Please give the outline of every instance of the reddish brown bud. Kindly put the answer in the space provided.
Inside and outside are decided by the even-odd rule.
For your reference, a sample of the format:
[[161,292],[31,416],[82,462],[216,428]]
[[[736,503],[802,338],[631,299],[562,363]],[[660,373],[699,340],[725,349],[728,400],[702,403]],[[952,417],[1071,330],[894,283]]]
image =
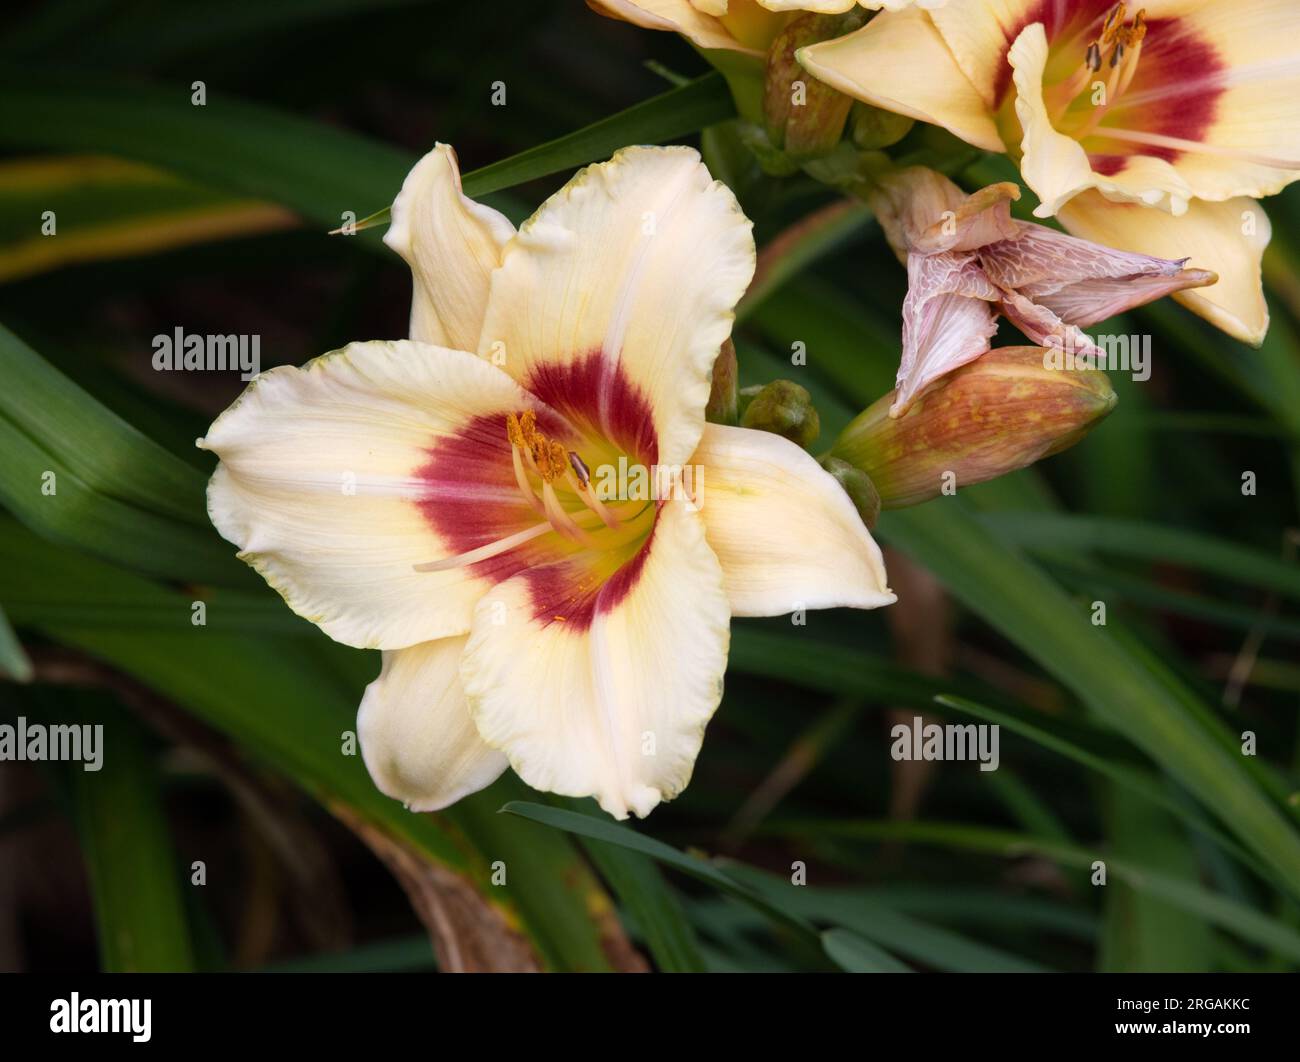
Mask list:
[[798,63],[796,53],[801,47],[851,32],[864,24],[868,14],[859,10],[843,15],[806,14],[791,21],[774,39],[768,51],[764,84],[764,116],[766,131],[772,146],[781,150],[792,160],[814,159],[831,151],[841,139],[854,100],[809,75]]
[[996,348],[931,385],[898,419],[888,416],[895,393],[885,395],[851,422],[829,452],[865,472],[878,489],[884,509],[904,507],[1020,469],[1073,445],[1112,409],[1118,400],[1105,374],[1095,369],[1067,370],[1045,367],[1045,347]]

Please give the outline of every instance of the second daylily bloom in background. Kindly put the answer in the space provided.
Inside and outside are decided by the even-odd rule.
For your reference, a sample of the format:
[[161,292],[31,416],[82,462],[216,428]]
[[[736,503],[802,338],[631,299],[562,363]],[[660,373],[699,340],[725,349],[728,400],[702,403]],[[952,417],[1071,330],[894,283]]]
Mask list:
[[1168,294],[1214,283],[1216,276],[1206,270],[1182,268],[1185,263],[1115,250],[1011,217],[1009,206],[1020,194],[1014,183],[995,184],[968,196],[943,175],[924,167],[912,167],[878,178],[866,194],[890,243],[908,271],[909,289],[903,305],[902,355],[891,416],[900,416],[929,383],[986,353],[997,327],[995,311],[1007,317],[1035,344],[1063,348],[1086,359],[1106,356],[1081,329]]
[[[771,616],[801,608],[874,607],[892,602],[879,550],[841,487],[804,450],[776,434],[705,423],[711,372],[756,262],[750,222],[690,148],[629,148],[577,175],[517,231],[501,214],[463,197],[454,154],[441,145],[414,167],[393,207],[387,242],[409,262],[415,284],[410,341],[357,343],[307,364],[262,373],[199,443],[222,458],[208,490],[211,520],[297,612],[346,645],[384,649],[382,672],[366,691],[357,722],[365,761],[380,789],[419,811],[440,808],[491,783],[509,763],[534,788],[573,796],[594,795],[613,816],[643,815],[684,788],[722,691],[731,616]],[[633,473],[624,491],[602,489],[612,468]],[[652,497],[633,487],[638,468],[661,487]]]
[[1274,194],[1300,175],[1300,40],[1295,31],[1295,0],[1154,0],[1143,8],[1101,0],[951,0],[941,8],[880,14],[858,32],[803,48],[798,58],[814,77],[869,104],[942,126],[977,147],[1011,154],[1041,202],[1040,216],[1056,216],[1071,233],[1114,247],[1172,259],[1190,257],[1219,274],[1216,284],[1175,294],[1185,305],[1237,338],[1259,344],[1268,328],[1259,264],[1271,230],[1255,198]]
[[[593,10],[647,28],[676,32],[692,42],[727,79],[742,123],[738,132],[768,174],[787,175],[829,153],[840,141],[854,105],[851,98],[809,76],[794,56],[805,45],[850,34],[880,10],[900,11],[914,3],[924,8],[941,4],[946,0],[587,0]],[[858,146],[880,147],[899,139],[911,124],[885,112],[858,104],[852,126]]]
[[915,3],[921,7],[941,6],[946,0],[587,0],[589,6],[601,13],[633,23],[644,28],[677,32],[702,49],[730,51],[761,57],[781,30],[802,13],[843,14],[856,10],[901,10]]

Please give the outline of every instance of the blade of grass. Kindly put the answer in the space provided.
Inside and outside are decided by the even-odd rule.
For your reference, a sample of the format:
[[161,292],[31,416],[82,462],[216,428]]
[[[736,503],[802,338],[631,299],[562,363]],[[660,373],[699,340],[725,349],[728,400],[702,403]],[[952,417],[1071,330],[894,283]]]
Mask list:
[[[106,157],[78,156],[51,160],[22,160],[0,164],[0,283],[74,264],[141,255],[202,242],[278,230],[297,224],[294,215],[283,208],[212,191],[147,166]],[[57,237],[42,231],[47,210],[53,215]]]
[[1190,912],[1249,941],[1300,962],[1300,932],[1278,920],[1209,891],[1196,884],[1138,862],[1078,846],[1057,843],[1014,832],[954,823],[845,821],[830,822],[788,821],[770,824],[764,832],[785,836],[831,836],[870,841],[898,841],[993,854],[1011,858],[1035,854],[1070,867],[1090,868],[1095,860],[1104,860],[1108,876]]
[[37,444],[7,419],[0,415],[0,450],[5,454],[0,466],[0,502],[34,531],[47,540],[167,578],[250,586],[252,581],[241,571],[230,547],[211,531],[155,514],[104,494],[87,484],[74,471]]
[[680,901],[650,858],[622,847],[583,836],[581,843],[588,856],[633,919],[659,970],[665,972],[702,972],[705,968],[694,931],[687,919]]
[[[60,551],[6,519],[0,524],[0,600],[10,600],[10,588],[26,586],[27,566],[47,573],[76,587],[97,622],[81,624],[70,611],[57,620],[18,621],[61,644],[83,650],[167,697],[303,788],[326,808],[341,808],[454,871],[529,936],[546,966],[562,970],[608,969],[597,913],[609,910],[609,902],[567,838],[538,832],[494,813],[502,801],[530,792],[513,776],[435,816],[412,814],[376,790],[356,750],[355,717],[363,686],[379,669],[376,656],[333,644],[322,636],[285,638],[192,625],[189,596],[91,558],[80,558],[71,577],[56,572]],[[142,610],[175,617],[171,628],[131,629],[129,619]],[[492,884],[494,860],[509,866],[508,885]],[[121,609],[118,623],[101,622],[114,607]]]
[[821,933],[822,946],[828,957],[847,972],[862,973],[907,973],[914,972],[887,952],[849,930],[833,929]]
[[[15,148],[108,153],[161,166],[215,188],[286,206],[329,230],[341,225],[350,211],[356,220],[377,203],[390,203],[416,159],[402,150],[263,107],[210,94],[204,107],[194,108],[186,91],[16,67],[0,68],[0,143]],[[712,72],[567,135],[463,175],[466,195],[482,196],[605,158],[628,143],[660,143],[690,134],[735,113],[724,80]],[[387,208],[362,219],[357,231],[386,222]]]
[[1300,569],[1268,554],[1206,534],[1162,526],[1153,522],[1088,515],[1033,512],[998,512],[983,514],[977,519],[1003,542],[1031,550],[1086,550],[1133,559],[1181,565],[1229,580],[1269,589],[1300,599]]
[[113,499],[199,527],[207,528],[203,476],[126,423],[52,366],[14,334],[0,325],[0,372],[6,384],[0,391],[0,417],[64,465],[92,490]]
[[33,674],[31,662],[18,639],[3,609],[0,607],[0,675],[21,682],[28,682]]
[[961,697],[941,695],[935,699],[938,704],[1006,728],[1085,767],[1146,802],[1171,814],[1216,842],[1258,873],[1267,877],[1267,872],[1257,860],[1201,813],[1199,809],[1175,797],[1148,771],[1086,748],[1029,721]]
[[[1105,893],[1105,917],[1097,968],[1104,972],[1200,972],[1211,968],[1213,943],[1210,926],[1198,915],[1119,880],[1109,884]],[[1181,880],[1195,881],[1200,869],[1187,837],[1172,817],[1150,804],[1131,801],[1113,787],[1105,800],[1106,833],[1116,855],[1126,859],[1138,859],[1147,865]]]
[[102,727],[102,769],[92,771],[75,762],[65,768],[70,805],[88,871],[97,925],[102,968],[108,972],[182,972],[194,969],[194,954],[181,891],[182,872],[166,822],[156,760],[142,725],[103,696],[61,692],[57,716],[63,723],[73,705],[81,723]]
[[717,889],[755,908],[776,924],[810,939],[816,939],[816,931],[803,920],[772,904],[705,860],[679,851],[660,841],[608,820],[566,810],[528,802],[512,801],[501,808],[502,812],[583,837],[618,846],[651,858]]
[[865,230],[874,220],[866,205],[854,200],[835,201],[795,223],[760,249],[754,280],[736,308],[736,321],[741,323],[771,295],[821,257],[835,250]]
[[940,970],[956,972],[992,972],[1015,973],[1046,972],[1041,965],[976,941],[947,929],[926,923],[861,894],[792,884],[789,880],[756,869],[727,861],[724,865],[728,872],[773,904],[809,920],[831,924],[853,931],[877,946]]
[[941,505],[889,513],[880,521],[883,535],[931,569],[966,606],[993,624],[1084,700],[1100,718],[1129,739],[1206,804],[1265,864],[1273,867],[1292,894],[1300,895],[1300,835],[1232,753],[1226,731],[1206,732],[1207,712],[1171,673],[1149,658],[1137,658],[1105,628],[1094,626],[1083,609],[1036,567],[985,531],[959,499],[949,498]]

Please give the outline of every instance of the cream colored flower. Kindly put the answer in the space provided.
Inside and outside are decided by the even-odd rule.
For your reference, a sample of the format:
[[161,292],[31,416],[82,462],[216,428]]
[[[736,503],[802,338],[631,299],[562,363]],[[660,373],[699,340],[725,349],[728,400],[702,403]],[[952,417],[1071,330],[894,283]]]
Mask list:
[[947,0],[588,0],[589,6],[601,13],[630,22],[642,27],[679,33],[703,49],[735,51],[760,56],[764,54],[772,40],[790,20],[803,13],[842,14],[857,9],[897,11],[915,4],[923,8],[941,6]]
[[934,11],[911,10],[878,16],[856,33],[802,49],[798,59],[817,79],[871,104],[945,127],[975,146],[1015,156],[1026,182],[1040,198],[1039,216],[1056,216],[1072,233],[1095,242],[1167,258],[1191,257],[1219,274],[1219,283],[1174,297],[1238,339],[1259,343],[1269,322],[1260,279],[1260,258],[1270,230],[1256,198],[1275,193],[1300,175],[1300,11],[1292,0],[1153,0],[1140,10],[1101,0],[953,0]]
[[[533,787],[574,796],[594,795],[613,816],[643,815],[684,788],[721,691],[732,615],[769,616],[798,608],[873,607],[892,602],[879,552],[846,495],[807,453],[776,435],[704,423],[711,369],[755,266],[750,222],[690,148],[630,148],[580,173],[520,228],[462,195],[454,153],[441,145],[414,167],[393,207],[387,241],[412,267],[411,341],[355,343],[300,368],[278,368],[259,376],[199,443],[222,458],[208,490],[211,520],[294,609],[341,643],[384,650],[382,673],[367,689],[358,718],[363,754],[378,787],[417,810],[436,810],[488,784],[509,764]],[[656,500],[598,487],[611,468],[677,470]]]

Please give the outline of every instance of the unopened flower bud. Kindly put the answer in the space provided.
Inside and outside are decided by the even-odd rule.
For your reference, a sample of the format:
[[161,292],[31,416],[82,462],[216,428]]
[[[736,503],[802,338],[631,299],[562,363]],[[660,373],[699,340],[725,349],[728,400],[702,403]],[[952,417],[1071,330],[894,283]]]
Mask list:
[[742,427],[771,432],[783,436],[806,450],[820,435],[820,419],[808,391],[799,385],[787,380],[778,380],[759,388],[748,388],[741,392],[742,402],[745,402],[740,421]]
[[723,344],[713,366],[710,395],[706,407],[706,420],[712,423],[734,425],[737,421],[737,377],[738,369],[736,353],[733,341],[729,337]]
[[909,117],[858,102],[852,108],[851,125],[853,143],[862,150],[878,150],[897,144],[912,128],[915,122]]
[[798,63],[796,53],[801,47],[852,32],[865,23],[868,13],[858,9],[843,15],[806,14],[791,21],[774,39],[768,51],[764,85],[764,116],[767,134],[772,146],[781,150],[792,159],[799,160],[815,158],[831,150],[839,143],[853,102],[851,98],[812,77]]
[[882,507],[880,495],[869,476],[860,469],[841,459],[829,455],[821,459],[822,467],[838,482],[855,506],[865,526],[869,529],[874,529]]
[[944,377],[923,392],[901,417],[888,416],[895,393],[885,395],[851,422],[829,452],[867,473],[879,492],[884,509],[905,507],[1012,472],[1063,450],[1077,442],[1114,407],[1117,398],[1106,375],[1097,369],[1067,370],[1046,367],[1044,347],[1012,347],[993,350]]

